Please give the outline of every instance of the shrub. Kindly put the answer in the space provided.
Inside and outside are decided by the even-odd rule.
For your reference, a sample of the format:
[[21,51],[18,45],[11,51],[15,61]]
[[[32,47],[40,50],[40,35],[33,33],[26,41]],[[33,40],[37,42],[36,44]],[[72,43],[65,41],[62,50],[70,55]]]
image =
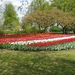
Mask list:
[[4,30],[3,33],[6,34],[15,34],[17,32],[13,30]]
[[23,27],[23,32],[28,33],[28,34],[31,33],[37,33],[38,31],[37,27],[33,27],[29,24],[25,25],[23,25],[22,29]]
[[23,27],[23,31],[26,33],[31,33],[31,25],[27,24],[29,25],[24,25]]
[[38,29],[37,31],[36,27],[32,27],[31,29],[31,33],[37,33]]
[[0,34],[3,34],[4,33],[3,30],[0,30]]
[[41,33],[45,32],[44,28],[43,30],[38,30],[39,33]]
[[62,29],[56,26],[52,26],[50,29],[50,31],[55,32],[60,32],[61,30]]

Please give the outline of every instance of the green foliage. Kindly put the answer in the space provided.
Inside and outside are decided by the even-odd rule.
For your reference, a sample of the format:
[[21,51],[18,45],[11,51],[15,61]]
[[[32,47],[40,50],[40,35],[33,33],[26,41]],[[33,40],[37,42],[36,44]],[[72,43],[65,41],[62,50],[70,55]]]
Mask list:
[[22,25],[24,26],[22,27],[24,32],[29,34],[30,32],[31,34],[32,29],[30,28],[32,28],[30,24],[26,25]]
[[51,7],[48,1],[44,0],[33,0],[29,6],[28,11],[30,13],[38,9],[42,10],[46,10],[51,8]]
[[18,16],[13,5],[10,3],[8,4],[6,4],[4,14],[3,13],[4,17],[4,22],[3,26],[4,24],[4,29],[10,29],[10,30],[15,28],[15,26],[19,25],[19,18],[16,16]]
[[35,27],[33,27],[29,24],[25,25],[23,25],[23,30],[24,32],[29,34],[30,33],[37,33],[37,30],[39,30]]
[[45,29],[40,30],[42,29],[38,30],[38,33],[44,33],[45,31]]
[[24,33],[22,31],[14,30],[4,30],[3,29],[2,34],[19,34]]
[[3,30],[3,33],[6,34],[14,34],[16,32],[13,30]]
[[61,30],[62,29],[56,26],[52,26],[50,29],[50,31],[55,32],[60,32]]
[[36,27],[32,27],[31,29],[31,33],[37,33],[38,31]]
[[67,50],[75,48],[75,40],[74,42],[64,43],[62,44],[54,45],[46,47],[45,46],[43,47],[39,47],[27,46],[20,44],[0,44],[0,49],[8,49],[15,50],[28,51],[56,51],[63,50]]
[[0,34],[4,34],[3,30],[0,30]]
[[74,0],[68,1],[70,0],[53,0],[52,5],[52,6],[57,7],[57,8],[62,10],[65,11],[72,11],[75,5],[75,3],[74,5],[75,1]]

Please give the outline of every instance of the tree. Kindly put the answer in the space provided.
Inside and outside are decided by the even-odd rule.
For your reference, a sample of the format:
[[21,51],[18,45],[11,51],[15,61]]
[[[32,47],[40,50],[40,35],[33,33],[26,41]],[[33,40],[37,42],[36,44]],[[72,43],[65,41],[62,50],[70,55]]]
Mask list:
[[14,6],[10,3],[5,5],[5,10],[3,16],[4,14],[4,24],[3,24],[5,29],[9,29],[9,30],[13,29],[13,30],[17,27],[15,26],[19,26],[19,18],[17,16]]
[[[52,4],[51,4],[52,7],[55,7],[61,10],[65,11],[63,12],[63,16],[62,17],[60,17],[60,19],[59,19],[60,22],[62,27],[63,27],[63,33],[67,33],[67,31],[69,29],[73,30],[74,33],[75,33],[75,20],[74,20],[75,19],[75,0],[52,0]],[[64,14],[64,12],[67,12]],[[71,12],[71,14],[68,13]],[[67,14],[66,14],[67,13]]]
[[59,21],[61,26],[62,26],[63,30],[63,33],[69,33],[67,32],[70,28],[71,26],[72,28],[73,18],[69,13],[62,13],[65,15],[61,17]]
[[42,10],[46,10],[51,8],[49,2],[45,0],[33,0],[28,8],[28,11],[29,13],[34,11],[38,9]]
[[35,25],[38,25],[40,31],[42,27],[45,31],[46,31],[49,26],[54,24],[55,23],[54,18],[54,14],[49,11],[50,10],[45,11],[39,10],[39,9],[31,13],[26,16],[24,16],[22,20],[22,24],[24,25],[28,23],[32,24],[35,23]]
[[50,10],[53,15],[54,13],[53,17],[54,15],[55,23],[57,23],[58,26],[59,24],[62,28],[63,33],[67,33],[67,32],[70,28],[71,26],[72,28],[72,24],[74,21],[74,17],[72,16],[72,12],[65,12],[56,8],[53,8]]
[[28,16],[24,16],[22,20],[23,25],[27,24],[28,23],[33,24],[34,22],[37,26],[38,24],[39,30],[42,28],[46,29],[44,30],[46,31],[48,27],[53,25],[57,23],[57,25],[60,25],[61,26],[63,30],[62,29],[63,33],[67,33],[68,29],[71,29],[69,28],[73,26],[74,30],[75,29],[75,25],[74,27],[75,23],[74,20],[75,22],[74,18],[75,19],[72,15],[72,12],[65,12],[62,10],[60,10],[55,7],[54,7],[52,8],[49,10],[50,9],[46,10],[43,10],[43,11],[39,9],[36,10],[29,14],[26,15]]
[[51,6],[52,4],[53,7],[57,7],[57,8],[62,10],[66,12],[73,11],[75,11],[75,7],[74,9],[75,5],[75,0],[52,0]]

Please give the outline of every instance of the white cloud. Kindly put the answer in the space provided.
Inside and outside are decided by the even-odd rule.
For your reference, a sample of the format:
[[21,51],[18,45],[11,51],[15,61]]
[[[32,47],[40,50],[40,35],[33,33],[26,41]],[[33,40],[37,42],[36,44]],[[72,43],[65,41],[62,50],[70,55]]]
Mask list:
[[19,0],[14,1],[16,0],[11,0],[11,1],[13,5],[18,7],[19,5],[20,7],[21,3]]

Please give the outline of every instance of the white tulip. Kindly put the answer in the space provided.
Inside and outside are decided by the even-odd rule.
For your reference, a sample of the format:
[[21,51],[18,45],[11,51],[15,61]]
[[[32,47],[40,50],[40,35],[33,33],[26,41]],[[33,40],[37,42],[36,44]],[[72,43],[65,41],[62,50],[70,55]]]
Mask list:
[[24,41],[11,42],[10,44],[23,44],[21,45],[26,44],[24,45],[35,43],[42,43],[47,42],[60,40],[72,38],[75,38],[75,36],[67,36],[69,37],[64,37],[60,38],[62,37],[58,38],[52,38],[48,39],[36,40]]

